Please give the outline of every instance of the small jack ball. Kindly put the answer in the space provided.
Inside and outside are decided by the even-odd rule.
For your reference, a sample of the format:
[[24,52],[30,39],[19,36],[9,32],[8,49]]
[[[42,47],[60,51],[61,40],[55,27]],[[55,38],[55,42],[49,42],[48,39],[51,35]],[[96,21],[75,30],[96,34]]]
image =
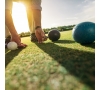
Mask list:
[[60,37],[60,32],[58,30],[54,29],[55,30],[50,30],[48,33],[48,38],[52,41],[57,41]]
[[16,42],[10,42],[7,44],[7,48],[10,50],[16,50],[18,46]]
[[95,23],[91,22],[82,22],[78,24],[73,28],[72,33],[73,38],[77,43],[84,44],[89,44],[94,42],[95,40]]

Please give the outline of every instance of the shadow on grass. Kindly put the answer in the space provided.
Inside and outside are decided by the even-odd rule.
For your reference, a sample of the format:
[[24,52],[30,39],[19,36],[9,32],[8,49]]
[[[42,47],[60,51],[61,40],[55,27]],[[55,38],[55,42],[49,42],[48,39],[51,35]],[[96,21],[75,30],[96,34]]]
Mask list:
[[95,88],[95,53],[83,51],[81,51],[74,49],[69,48],[61,47],[53,43],[46,43],[39,45],[41,44],[36,43],[37,46],[52,57],[52,58],[58,62],[59,62],[59,64],[66,68],[66,70],[70,72],[70,74],[75,75],[73,76],[77,77],[80,82],[85,84],[92,88],[92,90],[96,89]]
[[95,41],[94,43],[88,44],[80,44],[83,46],[88,47],[95,48]]
[[72,40],[68,41],[70,40],[59,40],[53,43],[60,43],[64,44],[69,43],[67,44],[74,43],[76,42],[74,41],[70,41]]
[[5,51],[6,55],[5,53],[5,68],[11,61],[11,59],[12,61],[14,57],[18,55],[18,53],[23,49],[19,49],[11,51],[7,49]]

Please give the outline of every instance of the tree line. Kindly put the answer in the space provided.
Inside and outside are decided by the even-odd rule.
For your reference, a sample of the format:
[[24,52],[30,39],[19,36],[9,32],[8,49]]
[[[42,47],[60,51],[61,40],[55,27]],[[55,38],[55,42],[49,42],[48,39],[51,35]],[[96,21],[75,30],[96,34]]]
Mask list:
[[[61,26],[48,28],[43,28],[43,29],[46,34],[51,30],[56,29],[60,31],[60,32],[65,31],[72,30],[75,25],[69,25],[67,26]],[[19,34],[21,38],[22,37],[30,36],[30,32],[29,31],[27,32],[23,32]]]

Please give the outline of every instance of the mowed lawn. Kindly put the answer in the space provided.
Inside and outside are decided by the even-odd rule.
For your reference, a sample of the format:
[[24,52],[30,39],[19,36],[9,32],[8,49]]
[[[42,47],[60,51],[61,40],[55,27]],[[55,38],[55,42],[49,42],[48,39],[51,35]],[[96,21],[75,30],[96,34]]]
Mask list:
[[61,36],[59,40],[55,42],[51,42],[49,39],[42,44],[34,43],[33,44],[30,40],[30,37],[26,37],[22,38],[22,42],[27,44],[28,46],[24,49],[20,49],[12,51],[11,51],[7,49],[5,51],[5,89],[8,90],[95,90],[95,43],[84,45],[82,45],[74,41],[72,37],[72,30],[67,31],[61,32]]

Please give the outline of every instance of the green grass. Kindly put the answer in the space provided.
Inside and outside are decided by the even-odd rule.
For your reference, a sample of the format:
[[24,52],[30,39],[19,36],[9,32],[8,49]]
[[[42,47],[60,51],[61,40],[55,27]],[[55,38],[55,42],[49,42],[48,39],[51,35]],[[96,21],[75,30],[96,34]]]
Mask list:
[[34,43],[33,44],[30,40],[30,37],[26,37],[22,38],[22,42],[27,44],[28,46],[24,49],[20,49],[13,51],[11,51],[7,49],[5,51],[5,86],[6,90],[95,90],[95,43],[90,44],[86,45],[82,45],[78,43],[75,42],[72,37],[72,30],[64,32],[61,32],[61,37],[58,41],[53,43],[49,39],[42,44]]

